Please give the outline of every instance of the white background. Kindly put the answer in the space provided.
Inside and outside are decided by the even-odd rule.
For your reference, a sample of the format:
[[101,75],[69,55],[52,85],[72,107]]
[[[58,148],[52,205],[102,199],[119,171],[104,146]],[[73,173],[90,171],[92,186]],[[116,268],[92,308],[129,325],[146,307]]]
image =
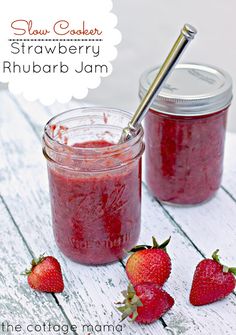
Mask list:
[[[120,42],[120,33],[114,28],[117,23],[117,17],[110,13],[113,5],[112,0],[68,0],[67,7],[62,0],[57,2],[56,6],[52,3],[48,7],[48,0],[40,0],[40,5],[36,10],[35,3],[31,0],[8,0],[0,12],[0,43],[1,47],[0,54],[0,80],[5,83],[9,82],[9,90],[14,94],[18,94],[23,93],[24,97],[31,101],[38,99],[43,103],[47,105],[51,104],[56,100],[62,103],[67,102],[74,96],[79,99],[86,97],[88,92],[88,88],[97,88],[101,81],[101,77],[106,77],[111,73],[112,69],[111,61],[116,57],[117,53],[116,45]],[[90,49],[86,54],[85,49],[89,43],[79,43],[83,47],[82,52],[78,52],[74,54],[67,52],[61,55],[58,51],[58,43],[37,42],[37,44],[30,42],[25,43],[25,52],[12,53],[12,48],[8,40],[10,38],[18,38],[41,37],[34,35],[24,34],[14,31],[11,27],[11,23],[17,20],[25,20],[32,22],[32,31],[40,29],[50,31],[49,35],[46,35],[47,38],[58,38],[56,31],[60,34],[64,33],[70,29],[75,30],[81,30],[83,20],[87,29],[94,29],[95,27],[102,32],[102,36],[94,35],[93,38],[104,38],[99,44],[100,51],[96,58]],[[11,62],[11,68],[14,61],[17,64],[24,64],[26,67],[31,66],[31,70],[26,73],[18,71],[14,74],[4,71],[4,61]],[[82,61],[86,64],[93,67],[97,64],[105,65],[108,71],[93,71],[89,74],[84,71],[78,75],[74,70],[79,68]],[[46,65],[46,73],[37,69],[37,75],[32,72],[32,62],[38,63],[37,68],[41,66]],[[61,45],[65,45],[67,50],[75,44],[78,49],[78,43],[61,41]],[[59,28],[58,22],[64,20],[68,21],[69,28],[63,23],[64,30]],[[46,53],[44,47],[56,48],[57,53]],[[14,27],[29,29],[25,22],[18,23]],[[42,47],[43,53],[33,52],[32,49],[38,45]],[[58,66],[55,71],[50,71],[46,64]],[[75,35],[66,34],[61,37],[68,39],[77,37]],[[61,61],[65,72],[60,71],[58,65]],[[90,41],[89,46],[97,47],[98,43],[94,43]],[[55,32],[53,28],[57,21],[57,29]],[[45,17],[45,8],[48,8],[47,14]],[[27,52],[29,45],[31,50]],[[78,8],[78,10],[73,10],[73,8]]]
[[[199,1],[187,0],[114,0],[114,7],[113,11],[118,17],[118,29],[121,31],[123,40],[118,47],[118,58],[113,63],[114,70],[111,76],[103,79],[100,87],[95,90],[90,92],[86,99],[87,102],[122,108],[131,111],[133,111],[138,103],[138,82],[140,74],[149,67],[161,63],[164,59],[176,38],[183,24],[187,22],[196,26],[198,30],[198,34],[184,55],[182,61],[202,62],[218,66],[228,71],[232,76],[236,87],[236,0],[197,0]],[[228,124],[229,130],[236,132],[236,93],[235,98],[231,106]]]

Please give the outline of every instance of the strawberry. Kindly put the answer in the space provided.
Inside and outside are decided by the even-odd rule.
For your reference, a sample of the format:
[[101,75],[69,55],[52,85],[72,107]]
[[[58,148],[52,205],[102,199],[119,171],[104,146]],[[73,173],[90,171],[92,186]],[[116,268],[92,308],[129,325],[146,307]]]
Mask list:
[[117,308],[122,314],[122,320],[129,317],[134,321],[145,324],[151,323],[157,320],[167,312],[174,304],[174,299],[170,295],[157,285],[153,283],[148,282],[148,283],[137,284],[134,288],[130,283],[127,291],[123,291],[122,293],[126,299],[121,303],[117,303],[123,305]]
[[63,279],[60,265],[58,261],[52,256],[48,256],[40,255],[39,259],[33,259],[31,263],[31,270],[26,270],[23,274],[28,276],[28,283],[31,288],[39,291],[46,292],[51,292],[58,293],[63,291],[64,287]]
[[201,261],[197,266],[194,274],[190,296],[190,303],[193,305],[198,306],[207,304],[212,303],[225,297],[231,293],[235,287],[235,282],[236,268],[230,268],[221,264],[219,258],[218,254],[219,250],[216,250],[211,257],[214,259],[206,259]]
[[135,285],[146,282],[150,282],[155,283],[160,286],[164,284],[168,278],[171,272],[171,259],[166,251],[166,247],[170,241],[170,238],[159,246],[154,236],[153,239],[153,246],[143,245],[136,246],[129,251],[134,253],[129,257],[126,266],[126,272],[129,279],[132,284]]

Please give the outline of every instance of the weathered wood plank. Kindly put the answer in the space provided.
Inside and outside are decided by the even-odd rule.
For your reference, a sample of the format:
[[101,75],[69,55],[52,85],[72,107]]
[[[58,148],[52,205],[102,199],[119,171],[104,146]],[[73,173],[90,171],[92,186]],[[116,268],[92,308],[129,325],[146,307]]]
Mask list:
[[[25,268],[31,257],[30,253],[15,226],[0,196],[0,229],[1,233],[0,254],[0,334],[5,333],[2,328],[1,324],[4,322],[12,326],[20,325],[22,328],[22,333],[27,333],[26,326],[31,324],[36,325],[43,325],[43,323],[47,323],[64,325],[68,324],[68,320],[64,316],[52,294],[41,294],[31,290],[26,283],[27,281],[26,277],[21,276],[20,274]],[[69,334],[73,334],[71,331]]]
[[[78,333],[82,333],[82,326],[91,322],[93,326],[110,324],[115,327],[121,318],[114,305],[114,301],[120,300],[120,290],[126,288],[127,282],[122,265],[118,263],[105,267],[88,267],[76,264],[68,260],[61,255],[56,246],[53,238],[50,220],[50,215],[46,169],[46,164],[41,152],[41,146],[26,118],[24,118],[6,92],[0,92],[0,152],[1,158],[0,162],[1,174],[1,192],[26,240],[35,255],[45,252],[52,254],[60,260],[63,268],[66,288],[64,293],[56,295],[59,302],[72,324],[80,325]],[[137,331],[141,331],[144,335],[161,334],[167,334],[160,322],[154,324],[147,327],[137,325],[126,322],[123,326],[123,334],[130,335]],[[117,331],[110,331],[109,334],[117,334]]]
[[12,96],[11,94],[11,99],[16,103],[21,110],[22,112],[31,124],[38,127],[38,132],[39,130],[40,134],[44,126],[49,119],[51,117],[58,114],[70,109],[72,109],[78,107],[83,107],[83,103],[81,102],[79,103],[75,100],[74,99],[69,102],[65,104],[55,103],[51,106],[44,106],[37,101],[31,102],[24,99],[22,95],[16,96]]
[[221,189],[220,189],[216,196],[209,202],[202,205],[192,207],[184,208],[168,206],[163,205],[163,207],[173,219],[178,226],[186,233],[188,237],[199,249],[205,257],[210,257],[213,251],[219,248],[221,252],[222,257],[226,263],[233,265],[236,261],[235,256],[236,226],[235,224],[236,210],[236,206],[232,199]]
[[[144,190],[143,205],[143,228],[141,237],[143,241],[147,242],[155,231],[164,238],[171,233],[174,237],[174,241],[170,249],[173,259],[173,273],[171,278],[167,285],[170,292],[175,296],[177,303],[173,310],[164,318],[167,322],[167,324],[172,326],[180,334],[192,334],[193,332],[197,334],[210,334],[214,329],[214,333],[223,334],[232,333],[233,327],[232,322],[235,311],[235,297],[231,296],[228,300],[220,302],[216,304],[200,308],[193,308],[187,301],[192,278],[192,274],[195,266],[202,257],[193,245],[187,240],[184,232],[182,232],[182,227],[178,223],[171,219],[167,212],[162,209]],[[149,229],[151,225],[154,229]],[[185,208],[180,210],[185,211]],[[199,229],[198,234],[201,234]],[[174,294],[173,287],[175,288]],[[203,214],[206,216],[206,212]],[[193,214],[191,217],[194,218]]]

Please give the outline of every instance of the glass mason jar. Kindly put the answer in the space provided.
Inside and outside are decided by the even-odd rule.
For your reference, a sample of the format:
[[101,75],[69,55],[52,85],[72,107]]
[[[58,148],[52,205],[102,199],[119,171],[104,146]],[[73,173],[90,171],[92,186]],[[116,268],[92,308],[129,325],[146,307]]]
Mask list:
[[139,238],[141,213],[141,159],[144,149],[142,127],[134,138],[122,144],[117,144],[123,128],[126,126],[131,117],[129,113],[120,110],[91,107],[75,109],[65,112],[54,117],[45,125],[43,140],[43,151],[47,161],[51,202],[53,229],[56,242],[61,251],[68,257],[74,261],[86,264],[103,264],[116,261],[124,256],[124,251],[133,247]]
[[[224,145],[226,126],[227,112],[232,99],[232,82],[230,76],[224,71],[215,67],[198,64],[178,64],[172,74],[167,83],[154,102],[145,118],[145,176],[147,185],[151,193],[160,201],[171,204],[190,205],[204,202],[212,197],[220,186],[223,168]],[[159,68],[154,68],[144,73],[140,82],[140,98],[144,95],[157,72]]]

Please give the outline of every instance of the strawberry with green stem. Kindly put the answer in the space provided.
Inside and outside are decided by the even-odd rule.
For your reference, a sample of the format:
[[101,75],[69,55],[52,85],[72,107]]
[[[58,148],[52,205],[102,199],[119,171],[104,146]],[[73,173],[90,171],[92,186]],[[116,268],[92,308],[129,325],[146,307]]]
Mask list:
[[155,238],[156,237],[152,237],[153,242],[153,246],[147,245],[139,245],[130,250],[132,254],[129,258],[126,264],[126,272],[129,279],[132,284],[135,285],[146,282],[150,282],[158,284],[159,286],[163,286],[163,285],[169,277],[171,272],[171,260],[166,250],[166,248],[170,241],[171,237],[160,245],[159,246]]
[[200,262],[197,266],[194,275],[189,299],[191,304],[197,306],[208,304],[216,301],[222,299],[230,294],[235,288],[235,282],[236,268],[231,267],[231,268],[221,264],[218,253],[220,251],[217,249],[213,254],[211,259],[205,259]]
[[44,292],[59,293],[64,290],[64,284],[62,274],[61,267],[58,261],[52,256],[47,256],[41,255],[37,258],[33,259],[31,263],[31,267],[28,271],[27,268],[23,274],[27,276],[29,286],[33,289]]

